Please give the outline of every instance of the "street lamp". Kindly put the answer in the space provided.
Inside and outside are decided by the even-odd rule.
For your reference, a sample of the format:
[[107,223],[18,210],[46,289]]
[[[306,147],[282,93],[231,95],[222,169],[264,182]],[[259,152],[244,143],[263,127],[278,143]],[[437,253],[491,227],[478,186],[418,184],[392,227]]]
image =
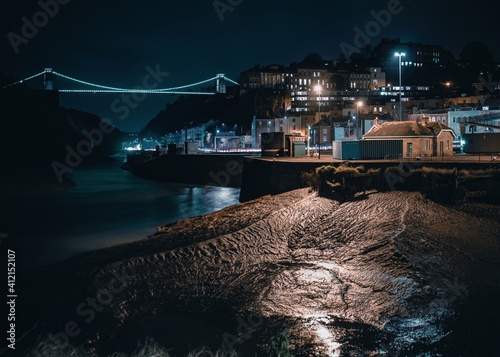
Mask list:
[[219,129],[217,128],[217,124],[215,127],[214,142],[214,150],[217,151],[217,133],[219,133]]
[[406,56],[405,55],[405,53],[401,52],[402,53],[397,52],[396,51],[395,56],[399,58],[399,121],[402,121],[402,104],[401,100],[402,92],[401,77],[402,57]]
[[362,101],[358,101],[356,107],[356,116],[358,131],[358,139],[362,138],[361,137],[362,127],[361,120],[359,114],[359,109],[363,104],[363,102]]
[[311,126],[307,126],[306,131],[307,129],[307,155],[310,156],[310,140],[311,130]]
[[[315,86],[315,89],[318,93],[318,114],[319,120],[318,118],[318,123],[320,123],[321,119],[321,110],[320,106],[321,94],[322,86],[318,84],[318,85]],[[321,147],[320,142],[321,144],[320,136],[321,138],[321,124],[318,125],[319,130],[318,135],[318,159],[322,158],[321,157],[320,151]]]

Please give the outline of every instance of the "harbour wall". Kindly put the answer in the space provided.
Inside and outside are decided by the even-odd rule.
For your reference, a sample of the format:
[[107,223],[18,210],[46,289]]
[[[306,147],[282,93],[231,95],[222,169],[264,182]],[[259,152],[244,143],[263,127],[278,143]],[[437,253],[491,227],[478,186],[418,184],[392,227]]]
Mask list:
[[[338,160],[320,160],[310,159],[294,160],[272,159],[240,154],[214,154],[210,155],[163,155],[153,158],[148,158],[143,162],[135,156],[135,159],[130,158],[124,168],[128,169],[140,176],[145,178],[169,182],[175,182],[184,184],[240,187],[240,202],[246,202],[262,196],[270,194],[274,195],[296,189],[304,186],[301,176],[303,172],[310,172],[316,168],[325,165],[339,166],[346,162]],[[381,161],[352,161],[348,163],[352,166],[363,165],[367,170],[371,168],[384,170],[389,167],[398,167],[396,176],[392,175],[388,178],[395,180],[395,189],[399,185],[398,180],[402,180],[408,183],[413,180],[409,178],[411,171],[423,166],[432,168],[455,169],[453,168],[474,170],[494,167],[499,168],[498,163],[481,162],[473,159],[455,162],[439,161],[430,162],[389,160]]]
[[[157,157],[148,157],[142,153],[134,156],[129,156],[124,168],[129,170],[141,177],[156,180],[178,183],[197,185],[211,185],[233,187],[240,187],[242,184],[242,177],[245,155],[238,154],[232,155],[225,154],[201,155],[161,155]],[[141,160],[145,157],[145,161]]]
[[[301,177],[303,172],[309,172],[320,166],[327,165],[338,166],[346,163],[335,159],[330,162],[317,160],[308,162],[306,161],[282,161],[256,158],[252,160],[245,160],[243,168],[241,189],[240,194],[240,202],[244,202],[269,194],[274,195],[302,187],[305,187]],[[385,185],[393,189],[405,189],[400,182],[410,183],[417,176],[410,178],[410,176],[415,176],[410,172],[423,166],[432,168],[477,170],[495,167],[500,168],[498,163],[494,164],[469,161],[465,162],[444,162],[436,161],[432,162],[410,161],[395,161],[351,161],[348,165],[355,166],[363,165],[368,171],[371,168],[376,169],[381,168],[384,172],[387,167],[397,167],[396,172],[390,175],[384,176],[383,179],[387,181]]]

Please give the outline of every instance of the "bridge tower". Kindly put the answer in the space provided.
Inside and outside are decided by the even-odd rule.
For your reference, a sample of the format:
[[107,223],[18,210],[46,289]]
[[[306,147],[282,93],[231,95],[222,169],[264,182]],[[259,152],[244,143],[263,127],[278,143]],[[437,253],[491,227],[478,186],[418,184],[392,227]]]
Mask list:
[[44,71],[45,71],[44,76],[44,89],[47,90],[55,90],[54,74],[52,73],[53,69],[51,68],[45,68]]
[[225,77],[225,74],[217,74],[216,94],[217,93],[226,93],[226,85],[224,77]]

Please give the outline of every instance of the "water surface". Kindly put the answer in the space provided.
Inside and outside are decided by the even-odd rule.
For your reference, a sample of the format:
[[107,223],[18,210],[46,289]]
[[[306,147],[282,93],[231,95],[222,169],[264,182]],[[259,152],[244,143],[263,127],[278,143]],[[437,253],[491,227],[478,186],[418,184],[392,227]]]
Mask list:
[[157,226],[185,218],[213,212],[238,203],[239,189],[235,188],[185,185],[146,180],[120,168],[120,161],[76,168],[70,178],[77,183],[75,187],[57,192],[48,192],[25,195],[11,199],[7,202],[12,218],[9,240],[17,246],[20,269],[30,268],[63,260],[77,253],[145,238],[156,232]]

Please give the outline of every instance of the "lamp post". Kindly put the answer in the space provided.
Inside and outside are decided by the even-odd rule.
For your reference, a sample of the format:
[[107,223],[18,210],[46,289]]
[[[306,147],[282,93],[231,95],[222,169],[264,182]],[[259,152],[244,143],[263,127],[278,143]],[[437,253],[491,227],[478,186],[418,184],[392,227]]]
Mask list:
[[315,86],[315,89],[318,93],[318,111],[319,117],[318,121],[319,125],[318,126],[319,130],[318,135],[318,159],[322,158],[321,157],[320,148],[321,150],[321,126],[320,121],[321,123],[321,110],[320,106],[321,94],[322,86],[318,84],[318,85]]
[[217,124],[215,127],[214,143],[214,148],[216,152],[217,150],[217,134],[219,131],[217,128]]
[[397,52],[396,51],[395,56],[399,58],[399,121],[402,121],[402,99],[401,75],[402,61],[402,57],[406,56],[405,55],[405,53],[401,52],[402,53]]
[[307,156],[310,156],[310,143],[311,127],[309,126],[308,125],[306,129],[307,135]]
[[363,102],[362,101],[358,101],[356,105],[356,115],[358,131],[358,139],[360,139],[362,135],[362,128],[361,119],[359,115],[359,109],[363,104]]

